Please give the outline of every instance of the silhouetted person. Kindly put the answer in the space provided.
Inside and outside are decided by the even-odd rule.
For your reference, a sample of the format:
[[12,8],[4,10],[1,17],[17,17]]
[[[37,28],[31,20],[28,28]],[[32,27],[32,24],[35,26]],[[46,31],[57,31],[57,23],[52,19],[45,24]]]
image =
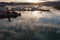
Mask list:
[[6,13],[9,14],[10,14],[10,11],[8,7],[6,9]]

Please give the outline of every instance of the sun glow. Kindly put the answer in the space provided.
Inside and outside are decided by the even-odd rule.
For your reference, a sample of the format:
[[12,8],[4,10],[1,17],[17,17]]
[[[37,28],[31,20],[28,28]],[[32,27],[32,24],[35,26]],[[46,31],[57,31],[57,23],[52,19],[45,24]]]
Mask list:
[[40,13],[39,11],[34,11],[32,14],[32,15],[34,18],[38,18],[43,17]]
[[43,1],[35,0],[29,0],[26,2],[41,2]]

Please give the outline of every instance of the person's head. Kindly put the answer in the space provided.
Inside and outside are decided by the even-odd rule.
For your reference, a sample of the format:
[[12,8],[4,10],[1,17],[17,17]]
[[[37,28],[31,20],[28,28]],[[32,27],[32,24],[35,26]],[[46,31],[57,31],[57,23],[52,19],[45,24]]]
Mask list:
[[6,9],[7,10],[9,10],[8,6]]

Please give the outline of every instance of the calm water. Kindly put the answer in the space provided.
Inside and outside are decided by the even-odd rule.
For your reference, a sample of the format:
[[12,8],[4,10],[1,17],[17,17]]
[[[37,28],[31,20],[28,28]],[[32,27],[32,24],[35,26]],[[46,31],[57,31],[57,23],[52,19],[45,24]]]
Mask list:
[[[60,11],[59,10],[51,9],[51,11],[49,12],[45,11],[47,12],[39,11],[18,11],[21,12],[22,17],[21,15],[21,17],[14,18],[16,19],[11,18],[11,22],[7,22],[9,21],[6,19],[0,19],[0,30],[3,30],[3,32],[0,32],[0,40],[60,40]],[[4,31],[5,30],[7,31]]]
[[30,28],[34,28],[34,26],[39,26],[43,25],[44,26],[48,26],[49,28],[49,26],[53,27],[51,26],[59,28],[60,24],[60,11],[59,10],[51,9],[50,8],[50,12],[46,11],[47,12],[41,11],[18,11],[22,13],[20,14],[23,16],[15,18],[11,18],[11,22],[7,22],[9,21],[6,19],[0,19],[0,25],[1,29],[5,29],[9,27],[14,27],[19,28],[20,26],[24,28],[26,28],[26,26],[29,26]]

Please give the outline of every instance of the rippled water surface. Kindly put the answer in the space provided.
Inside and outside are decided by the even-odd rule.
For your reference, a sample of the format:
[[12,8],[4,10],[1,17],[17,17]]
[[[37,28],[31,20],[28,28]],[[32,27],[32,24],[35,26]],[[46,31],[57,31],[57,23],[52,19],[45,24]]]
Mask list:
[[[32,28],[35,26],[37,26],[37,27],[41,25],[45,26],[49,26],[58,27],[60,26],[59,23],[60,25],[60,11],[59,10],[51,9],[49,13],[49,11],[18,11],[21,12],[21,17],[13,18],[11,18],[11,22],[7,22],[9,21],[6,19],[0,19],[0,27],[3,28],[4,29],[6,27],[18,27],[23,26],[21,27],[26,28],[28,26]],[[1,27],[1,26],[2,26],[3,27]]]
[[49,13],[49,11],[18,11],[21,12],[21,17],[13,18],[11,18],[11,22],[8,22],[8,19],[0,19],[0,40],[60,40],[60,10],[51,9]]

